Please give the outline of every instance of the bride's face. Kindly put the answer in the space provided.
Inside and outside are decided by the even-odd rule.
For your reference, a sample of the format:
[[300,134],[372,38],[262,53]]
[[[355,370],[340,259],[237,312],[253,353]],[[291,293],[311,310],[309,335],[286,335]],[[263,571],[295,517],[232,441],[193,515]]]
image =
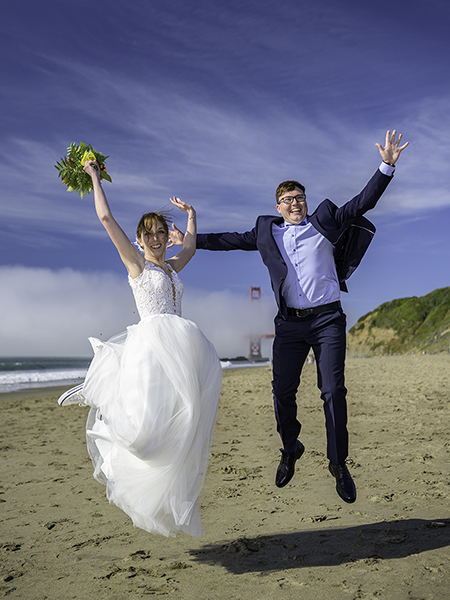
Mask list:
[[159,260],[164,260],[167,242],[167,235],[163,225],[160,221],[155,221],[150,230],[143,233],[140,240],[145,250],[145,255],[147,258],[151,258]]

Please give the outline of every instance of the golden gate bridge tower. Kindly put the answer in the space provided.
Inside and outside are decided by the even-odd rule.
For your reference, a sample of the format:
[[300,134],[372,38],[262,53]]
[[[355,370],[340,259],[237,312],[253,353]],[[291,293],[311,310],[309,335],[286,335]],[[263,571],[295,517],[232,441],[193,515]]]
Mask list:
[[[257,334],[251,334],[250,338],[249,359],[262,359],[261,348],[261,339],[268,338],[275,338],[274,334],[264,334],[261,333]],[[250,301],[253,306],[259,314],[260,309],[261,295],[261,287],[256,287],[250,286]]]

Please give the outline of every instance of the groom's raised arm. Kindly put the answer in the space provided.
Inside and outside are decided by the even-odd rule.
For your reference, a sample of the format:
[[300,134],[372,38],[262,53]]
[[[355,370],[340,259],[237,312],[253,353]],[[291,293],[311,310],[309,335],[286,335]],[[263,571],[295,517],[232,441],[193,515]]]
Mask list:
[[340,226],[347,220],[360,217],[370,210],[374,208],[393,176],[396,164],[402,152],[409,144],[409,141],[400,146],[402,138],[402,134],[397,134],[396,129],[391,132],[389,129],[386,134],[385,144],[384,148],[380,143],[375,144],[378,148],[383,161],[372,178],[361,192],[351,200],[336,210],[334,217]]

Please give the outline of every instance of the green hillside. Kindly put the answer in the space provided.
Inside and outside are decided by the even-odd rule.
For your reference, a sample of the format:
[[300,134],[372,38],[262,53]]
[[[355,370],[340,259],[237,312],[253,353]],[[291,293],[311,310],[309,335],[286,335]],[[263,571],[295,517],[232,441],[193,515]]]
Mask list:
[[423,297],[413,297],[398,299],[382,304],[376,309],[360,318],[356,324],[350,329],[347,339],[348,355],[353,356],[396,354],[426,352],[430,353],[445,352],[450,352],[450,287],[435,290]]

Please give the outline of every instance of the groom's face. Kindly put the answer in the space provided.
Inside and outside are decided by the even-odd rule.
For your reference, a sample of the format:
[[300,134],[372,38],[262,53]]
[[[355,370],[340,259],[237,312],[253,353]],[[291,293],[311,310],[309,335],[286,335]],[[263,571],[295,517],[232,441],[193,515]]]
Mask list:
[[[295,187],[293,191],[284,192],[276,206],[277,210],[287,222],[296,225],[301,223],[305,218],[307,214],[307,206],[306,199],[303,192],[299,187]],[[289,200],[293,199],[296,198],[292,203],[283,202],[284,199]]]

